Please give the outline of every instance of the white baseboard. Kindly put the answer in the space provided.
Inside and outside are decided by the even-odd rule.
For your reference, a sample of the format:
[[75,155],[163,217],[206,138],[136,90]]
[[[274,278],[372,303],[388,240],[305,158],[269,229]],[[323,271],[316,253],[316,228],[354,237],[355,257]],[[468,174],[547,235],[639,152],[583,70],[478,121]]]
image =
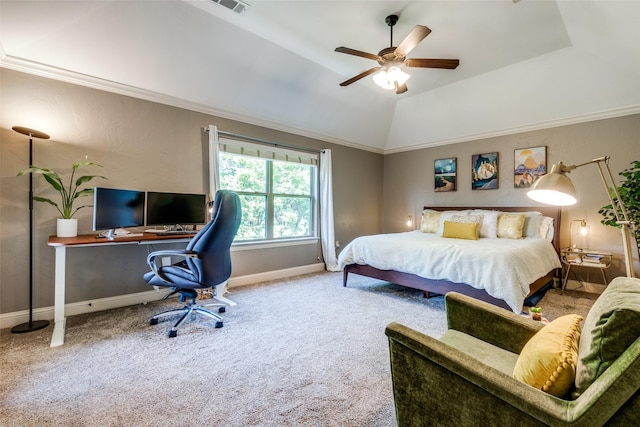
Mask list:
[[[65,304],[65,316],[69,316],[99,311],[155,301],[162,299],[169,292],[163,289],[159,291],[154,290],[86,301]],[[238,287],[270,280],[274,280],[321,271],[325,270],[325,265],[321,263],[309,265],[230,278],[228,282],[228,288]],[[19,312],[0,314],[0,329],[9,328],[29,321],[29,313],[27,309]],[[33,309],[33,320],[52,320],[54,316],[54,306]]]

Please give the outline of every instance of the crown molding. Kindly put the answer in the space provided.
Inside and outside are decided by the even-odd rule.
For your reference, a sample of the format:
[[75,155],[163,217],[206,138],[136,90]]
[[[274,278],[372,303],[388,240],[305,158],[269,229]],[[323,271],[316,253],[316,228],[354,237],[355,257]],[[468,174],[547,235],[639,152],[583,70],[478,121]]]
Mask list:
[[486,132],[476,133],[454,138],[438,140],[426,143],[384,150],[384,155],[435,147],[485,139],[489,138],[516,134],[570,125],[631,115],[640,114],[640,105],[607,110],[600,112],[578,115],[567,118],[547,121],[514,127],[507,128]]
[[189,101],[157,92],[151,91],[105,79],[56,67],[6,54],[0,45],[0,67],[33,75],[122,95],[184,109],[244,123],[315,139],[326,142],[379,154],[383,154],[383,149],[376,148],[289,126],[236,113]]

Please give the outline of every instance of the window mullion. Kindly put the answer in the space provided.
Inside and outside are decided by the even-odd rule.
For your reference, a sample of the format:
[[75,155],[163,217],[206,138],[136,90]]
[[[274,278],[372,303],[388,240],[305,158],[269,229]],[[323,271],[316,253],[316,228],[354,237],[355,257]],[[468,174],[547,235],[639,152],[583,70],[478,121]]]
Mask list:
[[274,208],[273,183],[273,161],[267,159],[267,181],[266,186],[267,184],[267,239],[274,239],[274,214],[275,206]]

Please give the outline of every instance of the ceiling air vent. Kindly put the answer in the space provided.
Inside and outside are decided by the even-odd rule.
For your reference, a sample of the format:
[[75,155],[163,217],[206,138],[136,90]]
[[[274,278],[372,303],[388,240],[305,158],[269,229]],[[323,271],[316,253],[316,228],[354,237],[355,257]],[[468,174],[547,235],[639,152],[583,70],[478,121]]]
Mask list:
[[229,9],[239,14],[244,13],[250,6],[250,5],[240,0],[211,0],[216,3]]

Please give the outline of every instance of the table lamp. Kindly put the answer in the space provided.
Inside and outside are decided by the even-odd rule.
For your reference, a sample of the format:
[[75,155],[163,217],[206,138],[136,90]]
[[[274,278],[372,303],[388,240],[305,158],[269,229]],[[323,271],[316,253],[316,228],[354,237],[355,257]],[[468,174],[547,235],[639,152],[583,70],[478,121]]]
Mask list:
[[585,219],[578,219],[574,220],[571,220],[570,225],[570,239],[569,248],[579,250],[585,249],[582,247],[577,247],[574,238],[574,231],[573,222],[579,222],[579,234],[583,237],[587,235],[587,230],[588,232],[586,221]]
[[567,166],[561,162],[553,165],[550,173],[542,176],[535,181],[527,195],[531,199],[542,203],[559,206],[568,206],[577,203],[575,188],[566,174],[579,167],[594,163],[597,166],[616,218],[616,222],[621,228],[627,277],[635,277],[631,249],[630,228],[631,222],[616,186],[608,164],[610,157],[604,156],[582,164]]

